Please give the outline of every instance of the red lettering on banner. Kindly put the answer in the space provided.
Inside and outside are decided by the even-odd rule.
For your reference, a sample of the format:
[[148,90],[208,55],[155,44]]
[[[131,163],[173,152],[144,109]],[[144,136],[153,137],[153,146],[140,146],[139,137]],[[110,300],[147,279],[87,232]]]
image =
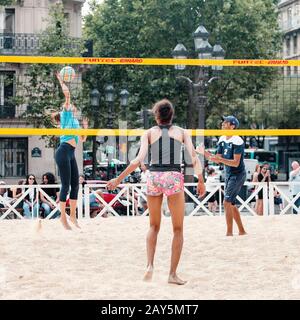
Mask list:
[[288,63],[288,61],[286,60],[270,60],[269,59],[268,64],[276,64],[274,65],[282,64],[287,65]]
[[120,63],[141,63],[143,60],[144,59],[138,58],[121,58],[120,61]]

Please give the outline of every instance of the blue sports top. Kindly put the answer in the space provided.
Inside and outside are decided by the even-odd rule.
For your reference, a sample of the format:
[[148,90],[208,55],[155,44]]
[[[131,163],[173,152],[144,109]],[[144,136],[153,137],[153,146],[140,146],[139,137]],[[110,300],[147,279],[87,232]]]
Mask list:
[[[72,111],[73,110],[67,110],[63,109],[63,110],[60,114],[60,125],[61,129],[76,129],[80,128],[80,125],[78,120],[74,115]],[[62,135],[64,136],[60,136],[60,143],[66,142],[72,139],[75,139],[77,145],[79,140],[78,136],[72,135]]]
[[233,136],[229,139],[227,141],[226,136],[221,136],[220,140],[218,142],[217,154],[221,154],[223,159],[224,158],[230,160],[234,160],[234,154],[241,154],[241,157],[240,162],[238,167],[233,167],[225,165],[226,174],[238,174],[244,171],[245,171],[244,158],[244,150],[245,146],[244,142],[242,138],[238,136]]

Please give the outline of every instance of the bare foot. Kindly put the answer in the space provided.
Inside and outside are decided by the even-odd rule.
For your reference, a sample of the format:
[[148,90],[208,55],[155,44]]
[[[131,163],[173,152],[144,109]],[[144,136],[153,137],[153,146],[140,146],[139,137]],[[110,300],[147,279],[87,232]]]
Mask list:
[[153,272],[153,266],[149,266],[147,269],[143,279],[144,281],[148,282],[152,280]]
[[226,235],[227,236],[233,236],[233,233],[231,233],[227,232]]
[[68,223],[66,219],[67,218],[60,218],[60,220],[63,226],[66,230],[72,230],[72,229]]
[[244,231],[240,232],[239,233],[240,236],[245,235],[246,235],[248,234]]
[[175,274],[176,275],[169,275],[168,283],[172,284],[183,285],[187,283],[188,282],[181,279]]
[[80,227],[76,218],[71,218],[70,216],[70,222],[76,226],[77,228],[81,229],[81,227]]

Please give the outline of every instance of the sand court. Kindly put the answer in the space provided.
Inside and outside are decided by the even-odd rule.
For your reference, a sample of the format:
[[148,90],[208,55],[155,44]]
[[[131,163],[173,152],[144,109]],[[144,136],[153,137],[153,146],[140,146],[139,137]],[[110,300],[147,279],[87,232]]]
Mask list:
[[181,260],[178,270],[178,275],[189,282],[184,286],[169,285],[167,281],[169,268],[172,233],[171,221],[169,217],[163,217],[156,255],[154,276],[151,283],[142,281],[146,265],[146,253],[145,240],[149,217],[128,217],[84,220],[80,222],[82,230],[65,231],[58,220],[43,220],[41,230],[37,231],[38,221],[5,220],[0,222],[1,237],[0,256],[0,299],[9,299],[165,299],[300,299],[300,219],[296,214],[285,216],[253,217],[243,217],[244,224],[249,235],[243,236],[225,237],[225,217],[186,217],[184,228],[185,241]]

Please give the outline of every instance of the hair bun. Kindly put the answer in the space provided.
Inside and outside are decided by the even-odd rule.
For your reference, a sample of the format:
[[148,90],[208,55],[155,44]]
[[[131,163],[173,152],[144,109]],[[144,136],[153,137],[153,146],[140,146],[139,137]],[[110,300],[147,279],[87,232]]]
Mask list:
[[164,106],[162,106],[159,111],[160,114],[163,118],[168,116],[170,114],[170,110],[171,110],[170,106],[166,105]]

